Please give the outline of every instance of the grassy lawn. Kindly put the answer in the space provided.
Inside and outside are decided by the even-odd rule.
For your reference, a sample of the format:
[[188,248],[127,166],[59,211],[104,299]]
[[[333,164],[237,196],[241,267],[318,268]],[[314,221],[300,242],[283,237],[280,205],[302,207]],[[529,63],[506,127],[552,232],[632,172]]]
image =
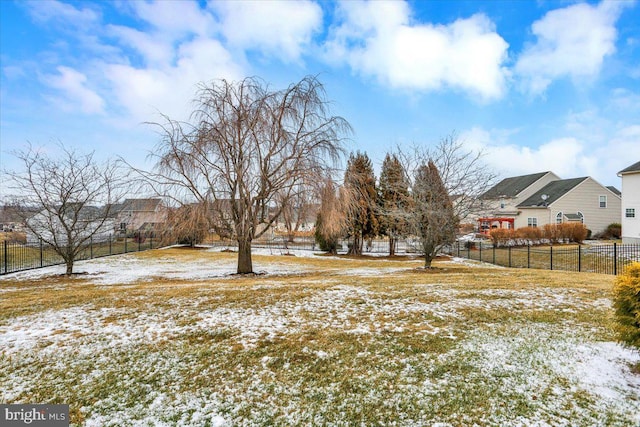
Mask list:
[[439,261],[433,271],[421,271],[422,261],[378,258],[356,259],[315,256],[254,255],[255,277],[234,276],[236,254],[199,250],[165,249],[81,262],[76,270],[86,272],[69,279],[59,276],[61,266],[0,277],[0,403],[70,403],[73,426],[268,426],[275,425],[334,426],[371,425],[424,426],[638,426],[640,422],[640,375],[631,371],[639,355],[614,343],[610,294],[613,276],[534,270],[515,270]]

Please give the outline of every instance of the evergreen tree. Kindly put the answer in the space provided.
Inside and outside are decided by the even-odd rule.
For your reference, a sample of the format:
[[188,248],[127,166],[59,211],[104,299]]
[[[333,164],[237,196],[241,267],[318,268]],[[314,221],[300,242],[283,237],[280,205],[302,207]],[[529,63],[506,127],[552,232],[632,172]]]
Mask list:
[[371,161],[365,153],[357,152],[355,155],[351,153],[345,174],[344,187],[348,198],[347,213],[348,234],[352,241],[349,250],[349,254],[362,255],[363,241],[375,237],[378,231],[378,221],[376,213],[377,194],[375,182],[375,177]]
[[444,245],[452,243],[455,239],[455,234],[458,227],[458,218],[455,214],[452,203],[436,166],[430,159],[427,164],[422,164],[417,170],[413,186],[414,214],[412,218],[414,231],[420,240],[421,249],[425,257],[425,268],[431,268],[431,263],[437,253]]
[[411,206],[411,199],[409,193],[409,183],[404,169],[398,158],[395,154],[387,154],[383,162],[378,187],[379,193],[378,210],[380,222],[380,233],[387,236],[389,240],[389,256],[395,255],[398,238],[405,236],[408,230],[408,217]]

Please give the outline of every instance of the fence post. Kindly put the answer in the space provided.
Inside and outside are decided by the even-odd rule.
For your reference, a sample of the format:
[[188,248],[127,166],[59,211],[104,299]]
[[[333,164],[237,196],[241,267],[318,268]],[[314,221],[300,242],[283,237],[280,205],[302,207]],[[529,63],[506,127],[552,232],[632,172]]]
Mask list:
[[614,243],[614,275],[617,275],[617,243]]
[[90,238],[90,259],[93,259],[93,239],[91,235]]
[[4,267],[5,273],[8,273],[8,244],[7,240],[4,240],[3,244],[4,248]]
[[471,243],[470,241],[466,243],[467,247],[467,259],[471,259],[470,253]]
[[479,261],[482,262],[482,241],[480,241],[479,244]]
[[553,247],[551,244],[550,249],[550,270],[553,270]]
[[576,271],[580,272],[581,270],[581,250],[581,246],[582,245],[578,244],[577,254],[578,260],[578,270]]
[[153,233],[151,233],[150,238],[150,249],[153,249]]
[[140,232],[138,235],[138,252],[141,251],[141,246],[142,236]]
[[112,243],[113,235],[111,235],[109,239],[109,255],[112,255]]
[[527,268],[530,269],[530,252],[531,244],[528,244],[527,247]]
[[508,267],[511,268],[511,246],[508,246]]
[[125,228],[124,243],[124,253],[127,253],[127,233]]
[[492,247],[493,256],[492,259],[492,264],[496,265],[496,251],[495,242]]
[[44,266],[43,263],[43,243],[42,239],[39,239],[40,247],[40,267],[42,268]]

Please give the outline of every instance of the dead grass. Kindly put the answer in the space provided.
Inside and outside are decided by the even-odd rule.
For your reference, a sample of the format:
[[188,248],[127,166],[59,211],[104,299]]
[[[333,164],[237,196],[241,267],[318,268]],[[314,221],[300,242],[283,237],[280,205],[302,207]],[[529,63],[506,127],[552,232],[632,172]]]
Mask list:
[[[253,260],[261,276],[223,276],[196,280],[168,278],[168,274],[193,266],[199,269],[235,260],[235,254],[170,249],[127,255],[144,264],[161,262],[165,271],[132,283],[101,285],[90,275],[68,279],[52,276],[26,282],[4,277],[0,282],[0,365],[0,402],[69,403],[73,425],[143,425],[159,422],[171,425],[453,425],[519,425],[636,426],[640,409],[640,380],[634,381],[630,366],[607,359],[608,368],[627,375],[636,388],[611,387],[609,398],[590,385],[578,369],[584,361],[606,359],[614,338],[610,304],[611,276],[544,271],[479,268],[439,260],[433,270],[424,271],[421,260],[329,257],[258,256]],[[13,333],[21,333],[26,343],[9,340]]]

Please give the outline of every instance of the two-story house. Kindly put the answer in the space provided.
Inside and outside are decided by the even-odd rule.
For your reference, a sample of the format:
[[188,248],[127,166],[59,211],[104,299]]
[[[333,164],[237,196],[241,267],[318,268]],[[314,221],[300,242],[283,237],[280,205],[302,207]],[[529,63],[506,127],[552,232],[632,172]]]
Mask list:
[[147,198],[143,199],[126,199],[120,208],[116,217],[116,222],[120,233],[138,232],[156,230],[162,227],[167,218],[167,210],[160,198]]
[[622,238],[623,244],[640,244],[640,161],[622,170],[618,174],[622,180],[622,199],[621,212]]
[[517,206],[520,212],[515,223],[516,228],[529,226],[538,227],[548,224],[557,224],[565,222],[581,222],[595,234],[604,231],[609,224],[620,222],[621,198],[619,192],[602,185],[590,177],[581,177],[554,181],[547,184]]
[[517,206],[526,199],[549,183],[560,179],[557,175],[549,171],[520,176],[506,178],[501,181],[490,189],[480,197],[481,204],[480,209],[481,213],[476,219],[479,231],[486,233],[494,228],[516,228],[515,224],[520,212]]

